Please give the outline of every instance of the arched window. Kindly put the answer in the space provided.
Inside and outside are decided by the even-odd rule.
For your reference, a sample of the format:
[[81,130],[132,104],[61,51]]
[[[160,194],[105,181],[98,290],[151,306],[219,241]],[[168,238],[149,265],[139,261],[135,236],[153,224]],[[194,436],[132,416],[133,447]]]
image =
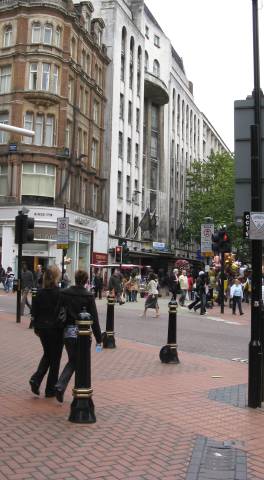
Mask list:
[[38,22],[34,22],[32,25],[32,43],[40,43],[41,39],[41,24]]
[[12,45],[12,27],[11,25],[7,25],[4,29],[3,43],[3,47],[8,47]]
[[121,81],[124,81],[125,79],[125,59],[126,53],[125,55],[126,44],[126,40],[127,34],[126,29],[124,26],[122,29],[122,34],[121,53],[121,68],[120,75]]
[[135,38],[131,37],[130,44],[130,55],[129,72],[129,88],[132,88],[133,84],[134,66],[134,39]]
[[158,61],[158,60],[155,59],[153,63],[153,74],[158,77],[160,76],[160,65]]
[[142,50],[140,46],[138,47],[137,62],[137,95],[140,96],[141,84],[141,66]]
[[74,37],[72,37],[71,42],[71,49],[70,54],[71,52],[71,56],[74,60],[76,57],[76,41]]
[[54,40],[55,46],[59,48],[61,45],[61,28],[59,27],[57,27],[55,31],[55,38]]
[[144,68],[145,66],[145,72],[147,72],[149,68],[149,58],[148,53],[149,52],[145,51],[145,63]]
[[51,45],[52,43],[53,28],[52,24],[48,23],[47,22],[44,26],[43,35],[43,43]]
[[88,53],[86,56],[86,71],[87,75],[90,75],[90,56]]

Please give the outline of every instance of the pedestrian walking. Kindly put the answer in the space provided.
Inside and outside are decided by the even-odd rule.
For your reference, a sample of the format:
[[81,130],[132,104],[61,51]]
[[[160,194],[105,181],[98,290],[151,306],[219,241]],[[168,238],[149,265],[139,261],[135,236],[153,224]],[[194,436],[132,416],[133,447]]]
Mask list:
[[40,263],[38,266],[37,264],[37,269],[35,273],[34,278],[35,287],[38,289],[42,288],[43,280],[43,271],[42,266]]
[[28,269],[27,264],[24,263],[22,267],[21,280],[22,287],[21,308],[21,315],[24,315],[25,305],[27,305],[29,309],[30,314],[31,312],[31,304],[29,303],[28,296],[29,292],[31,291],[34,286],[34,281],[32,272]]
[[115,295],[117,303],[118,302],[121,306],[124,302],[121,297],[123,291],[123,287],[121,279],[121,275],[120,271],[116,268],[115,268],[109,280],[108,289],[110,293]]
[[32,310],[33,324],[35,332],[39,337],[43,348],[43,355],[36,371],[32,376],[29,382],[33,393],[39,396],[40,392],[39,389],[43,379],[48,371],[45,393],[46,397],[55,397],[55,385],[58,379],[60,363],[63,346],[63,329],[58,320],[58,307],[60,290],[58,284],[61,274],[59,268],[55,265],[47,267],[43,277],[43,288],[38,290],[32,306]]
[[173,298],[176,302],[177,300],[177,295],[180,294],[181,294],[181,290],[179,281],[179,277],[178,273],[179,273],[178,269],[174,268],[169,278],[169,290],[172,294],[172,300]]
[[61,290],[60,295],[59,308],[64,306],[66,314],[64,333],[64,342],[68,356],[68,361],[63,370],[56,384],[56,397],[59,402],[63,403],[64,393],[76,367],[77,345],[78,328],[76,324],[76,321],[80,312],[85,308],[90,315],[93,322],[92,329],[97,344],[101,344],[102,338],[94,296],[91,292],[87,291],[85,287],[88,280],[88,273],[83,270],[78,270],[75,274],[75,285],[65,289]]
[[150,272],[148,281],[147,288],[148,295],[145,302],[144,312],[139,316],[145,318],[146,318],[146,314],[148,309],[155,309],[156,313],[155,317],[159,317],[160,316],[159,312],[158,297],[158,284],[157,277],[154,273]]
[[2,281],[3,286],[5,286],[6,273],[4,268],[3,267],[1,263],[0,266],[0,284]]
[[236,306],[237,304],[238,308],[240,315],[243,315],[242,306],[243,293],[243,289],[241,283],[238,278],[236,278],[233,285],[231,287],[230,292],[230,296],[232,299],[232,314],[235,315],[236,313]]
[[188,288],[188,278],[186,274],[186,270],[182,270],[182,272],[180,276],[179,275],[179,280],[180,288],[181,292],[179,300],[179,304],[182,306],[184,306],[187,294]]
[[205,272],[200,270],[198,278],[196,280],[196,289],[197,295],[199,299],[199,302],[194,305],[194,311],[197,311],[200,307],[200,315],[205,315],[206,313],[206,279]]
[[8,292],[13,292],[13,285],[15,276],[13,270],[12,272],[12,267],[7,267],[7,269],[5,279],[4,288],[5,292],[10,293]]
[[93,281],[94,286],[94,290],[95,298],[103,299],[102,298],[103,280],[103,279],[102,275],[100,271],[97,271],[95,274]]

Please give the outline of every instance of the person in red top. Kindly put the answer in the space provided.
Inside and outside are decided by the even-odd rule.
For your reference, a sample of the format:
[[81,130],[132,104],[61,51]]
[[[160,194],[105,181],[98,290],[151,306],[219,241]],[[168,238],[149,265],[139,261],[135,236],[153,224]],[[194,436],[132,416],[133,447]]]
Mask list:
[[190,273],[187,275],[188,281],[188,294],[189,300],[193,300],[193,278],[191,274]]

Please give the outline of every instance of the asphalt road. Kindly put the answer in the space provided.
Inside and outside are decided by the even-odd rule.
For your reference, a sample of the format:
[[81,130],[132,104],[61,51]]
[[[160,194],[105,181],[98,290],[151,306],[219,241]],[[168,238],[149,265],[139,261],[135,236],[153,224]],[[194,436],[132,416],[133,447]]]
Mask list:
[[[186,309],[179,309],[177,319],[177,336],[178,350],[206,355],[214,357],[229,359],[237,358],[244,359],[248,359],[248,344],[250,336],[250,328],[246,325],[234,325],[222,322],[218,322],[211,319],[206,316],[201,316],[198,314],[191,313]],[[168,317],[168,299],[160,299],[159,301],[161,314],[159,318],[151,318],[156,313],[150,309],[147,313],[147,318],[145,319],[139,317],[144,308],[144,299],[139,299],[138,303],[127,303],[121,306],[117,305],[115,308],[115,322],[116,342],[118,342],[118,337],[161,347],[167,343]],[[16,310],[16,295],[0,295],[0,312],[6,311],[15,314]],[[107,305],[105,299],[97,302],[99,317],[102,330],[105,330]]]

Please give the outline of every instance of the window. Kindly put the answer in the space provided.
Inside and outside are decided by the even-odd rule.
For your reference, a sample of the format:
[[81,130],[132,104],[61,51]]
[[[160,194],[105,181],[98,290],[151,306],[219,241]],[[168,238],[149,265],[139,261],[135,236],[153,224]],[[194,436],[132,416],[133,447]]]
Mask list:
[[4,47],[8,47],[12,45],[12,27],[13,26],[9,25],[4,28],[3,46]]
[[137,142],[135,145],[135,166],[138,167],[139,165],[139,145]]
[[98,201],[98,188],[97,186],[93,184],[92,187],[92,209],[94,213],[97,213]]
[[32,26],[32,43],[40,43],[41,39],[41,27],[40,23],[33,23]]
[[158,130],[159,111],[158,107],[154,105],[152,105],[151,112],[151,128],[155,130]]
[[91,55],[87,54],[86,59],[86,72],[89,76],[90,72],[90,56]]
[[11,88],[11,65],[6,65],[8,66],[4,66],[0,67],[0,93],[5,93],[10,92]]
[[73,103],[73,93],[74,81],[72,77],[69,77],[68,84],[68,98],[70,103]]
[[84,17],[84,27],[89,33],[90,29],[90,25],[91,21],[90,16],[87,12],[86,15]]
[[132,103],[133,102],[129,101],[128,108],[128,124],[130,124],[131,126],[132,120]]
[[99,103],[95,100],[94,99],[93,108],[93,119],[96,124],[99,124]]
[[149,58],[148,53],[149,52],[145,51],[145,63],[144,68],[146,73],[147,72],[149,68]]
[[153,74],[158,77],[160,76],[160,66],[158,61],[156,60],[154,60],[153,65]]
[[127,174],[126,181],[126,197],[127,201],[130,201],[131,200],[130,196],[131,198],[131,177],[128,175]]
[[125,234],[128,234],[129,231],[131,226],[131,216],[128,214],[126,214],[125,232]]
[[159,157],[158,156],[158,139],[156,135],[152,135],[151,138],[151,156],[155,158]]
[[117,212],[116,221],[116,235],[121,235],[122,233],[122,212]]
[[43,164],[27,163],[23,163],[22,168],[22,195],[33,196],[39,196],[50,197],[54,198],[55,192],[55,168],[53,165]]
[[145,37],[148,38],[149,38],[149,28],[146,24],[145,26]]
[[160,47],[160,37],[156,35],[154,35],[154,44],[156,47]]
[[[33,130],[33,127],[34,117],[32,112],[26,112],[24,119],[24,128],[29,130]],[[32,144],[34,138],[30,137],[27,136],[23,138],[24,143],[28,144]]]
[[128,138],[127,141],[127,162],[130,163],[131,163],[131,138]]
[[0,196],[7,196],[8,194],[8,181],[7,183],[8,177],[8,169],[7,165],[0,165]]
[[30,63],[29,81],[29,89],[34,90],[38,89],[37,88],[37,67],[38,67],[37,63],[32,63],[31,65]]
[[[8,112],[0,112],[0,123],[5,124],[9,124],[9,116]],[[6,131],[0,130],[0,144],[4,144],[7,143],[8,139],[8,135]]]
[[124,95],[122,94],[120,94],[120,101],[119,116],[120,119],[124,119]]
[[86,70],[86,57],[85,50],[82,50],[81,59],[81,63],[83,70]]
[[123,158],[123,136],[122,132],[119,132],[119,141],[118,150],[118,154],[120,158]]
[[61,28],[59,27],[57,27],[55,31],[55,35],[54,42],[55,46],[59,48],[61,45]]
[[122,197],[122,172],[120,171],[118,171],[117,184],[117,195],[118,197]]
[[30,144],[34,143],[36,145],[53,146],[56,144],[55,139],[55,117],[52,115],[45,115],[41,113],[26,112],[24,118],[24,127],[35,131],[35,137],[32,138],[26,137],[23,138],[24,143]]
[[158,170],[158,168],[157,163],[153,162],[151,162],[150,179],[150,189],[157,190]]
[[52,38],[53,28],[51,24],[45,24],[44,27],[43,39],[43,43],[51,45],[52,43]]
[[79,101],[79,106],[81,112],[83,109],[83,101],[84,91],[82,86],[80,86]]
[[42,74],[41,89],[47,91],[49,90],[50,84],[50,64],[44,63],[42,65]]
[[125,57],[122,53],[121,58],[121,70],[120,75],[121,81],[124,81],[125,75]]
[[53,90],[52,90],[54,94],[57,94],[58,92],[58,85],[59,73],[59,69],[57,65],[54,65],[53,68]]
[[71,40],[71,46],[70,50],[71,56],[74,60],[76,57],[76,41],[74,37]]
[[140,111],[138,107],[136,110],[136,131],[139,132],[140,122]]
[[72,122],[69,120],[67,120],[66,128],[65,133],[65,147],[69,149],[71,148],[71,144],[72,130]]
[[88,115],[89,109],[89,94],[87,90],[85,90],[84,95],[84,114],[87,115]]
[[92,149],[91,162],[91,166],[94,168],[98,167],[97,166],[98,148],[98,141],[94,139],[92,141]]

